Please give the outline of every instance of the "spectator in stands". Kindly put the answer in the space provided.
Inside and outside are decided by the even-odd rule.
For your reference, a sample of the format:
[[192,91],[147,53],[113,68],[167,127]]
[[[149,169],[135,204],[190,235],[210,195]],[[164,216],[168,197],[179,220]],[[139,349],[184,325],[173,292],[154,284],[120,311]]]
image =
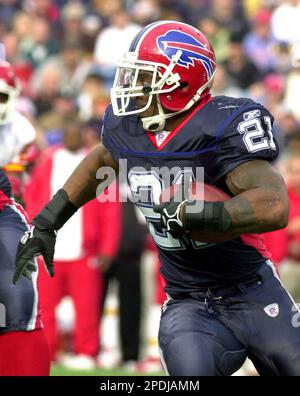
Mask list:
[[66,126],[70,123],[78,122],[80,121],[74,98],[72,93],[68,92],[60,91],[57,95],[52,101],[52,106],[50,110],[37,117],[37,122],[39,126],[42,130],[45,138],[48,144],[51,145],[62,141],[63,134],[62,132],[65,126]]
[[67,40],[80,41],[82,40],[82,22],[86,14],[86,10],[83,4],[80,2],[74,1],[76,2],[69,2],[63,7],[61,12],[62,30],[61,35],[63,40]]
[[232,83],[225,68],[221,65],[219,65],[217,69],[212,88],[212,92],[214,96],[221,95],[226,95],[234,97],[239,97],[243,95],[243,90],[242,90],[238,87]]
[[270,28],[271,12],[265,9],[261,9],[258,13],[253,20],[253,27],[251,31],[247,34],[244,40],[244,46],[245,52],[249,59],[251,59],[255,65],[264,75],[275,70],[276,64],[276,57],[274,47],[277,42],[272,35]]
[[[298,45],[293,46],[291,54],[292,58],[292,64],[293,68],[287,76],[286,83],[286,90],[285,101],[286,105],[300,123],[299,93],[300,91],[300,41]],[[298,29],[300,31],[300,25]]]
[[150,23],[160,19],[160,13],[161,11],[158,0],[138,0],[136,1],[135,1],[131,10],[131,12],[132,20],[136,23],[141,26],[145,26]]
[[52,27],[52,28],[55,27],[59,20],[60,16],[60,12],[59,8],[56,4],[56,0],[33,0],[35,1],[27,0],[22,0],[22,7],[28,12],[35,16],[41,17],[47,20],[48,20]]
[[3,58],[10,62],[11,64],[16,65],[19,61],[24,60],[21,53],[20,52],[19,48],[18,37],[16,33],[12,30],[8,30],[3,33],[1,37],[1,43],[2,43],[4,47],[4,51]]
[[26,51],[28,46],[31,45],[32,37],[32,33],[33,21],[34,19],[32,15],[23,11],[17,11],[19,12],[15,13],[12,19],[12,27],[11,25],[12,30],[16,35],[18,43],[19,50],[21,55]]
[[23,53],[27,61],[31,64],[34,69],[39,67],[45,63],[50,57],[58,52],[58,44],[54,38],[52,34],[51,29],[49,22],[45,19],[41,17],[36,16],[31,19],[31,34],[27,41],[26,45],[23,46]]
[[[90,61],[84,58],[84,50],[81,44],[72,40],[70,41],[66,41],[62,43],[61,50],[59,54],[48,59],[48,61],[40,68],[36,72],[34,78],[33,83],[38,93],[38,101],[43,101],[46,92],[46,101],[50,92],[51,101],[60,90],[71,92],[75,94],[78,94],[89,70],[90,66]],[[42,109],[39,113],[49,109],[52,106],[48,106],[46,109]],[[38,103],[37,107],[42,107]]]
[[93,56],[96,39],[100,29],[102,25],[101,26],[102,23],[99,17],[95,15],[88,15],[82,20],[81,35],[81,40],[84,48],[85,48],[87,55],[91,57],[93,60]]
[[110,0],[109,2],[106,0],[91,0],[90,8],[89,13],[92,14],[97,15],[101,22],[101,26],[104,27],[109,27],[111,23],[110,20],[111,16],[118,12],[123,6],[123,0]]
[[4,26],[8,26],[14,15],[19,9],[20,7],[19,0],[3,0],[1,1],[0,14],[0,25],[3,24]]
[[220,64],[227,60],[229,52],[230,33],[227,28],[222,27],[215,17],[211,16],[207,16],[205,17],[201,17],[198,26],[201,31],[206,35],[212,44],[215,51],[216,58],[218,63]]
[[107,87],[110,88],[113,82],[115,72],[115,68],[120,57],[127,51],[130,44],[136,34],[140,31],[141,27],[131,21],[126,9],[120,9],[110,17],[110,26],[102,30],[99,34],[96,41],[94,53],[94,56],[101,69],[102,76]]
[[53,102],[60,92],[63,86],[63,75],[61,69],[53,67],[51,64],[45,64],[39,72],[34,74],[33,81],[33,87],[35,94],[34,101],[37,111],[37,117],[44,113],[52,109]]
[[243,48],[242,43],[237,36],[232,36],[230,45],[228,58],[224,65],[227,72],[232,81],[231,82],[238,87],[244,91],[259,80],[261,76],[257,68],[254,64],[246,55]]
[[208,2],[207,12],[209,15],[213,15],[220,25],[222,27],[228,31],[237,38],[241,41],[249,29],[248,22],[245,17],[244,12],[243,6],[242,2],[234,0],[212,0]]
[[281,3],[272,15],[271,23],[274,36],[277,40],[289,43],[289,44],[298,43],[300,40],[300,31],[299,27],[300,13],[300,0],[283,0]]
[[81,88],[80,93],[77,99],[77,104],[79,111],[80,118],[85,121],[86,121],[94,116],[100,119],[103,115],[103,111],[98,113],[94,114],[95,107],[99,101],[103,101],[104,106],[108,104],[110,99],[109,97],[109,93],[106,88],[102,77],[101,70],[100,66],[95,64],[91,66],[89,70],[85,80]]
[[300,129],[298,125],[286,138],[286,146],[289,151],[299,151],[300,153]]

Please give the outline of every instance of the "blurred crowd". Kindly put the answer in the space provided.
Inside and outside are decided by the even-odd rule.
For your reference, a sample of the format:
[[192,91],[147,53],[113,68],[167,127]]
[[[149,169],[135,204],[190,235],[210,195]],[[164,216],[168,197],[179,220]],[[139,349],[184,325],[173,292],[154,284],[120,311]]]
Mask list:
[[[296,153],[300,151],[300,0],[90,0],[0,0],[0,56],[5,57],[13,66],[21,84],[21,94],[18,104],[18,110],[31,120],[37,131],[36,143],[32,155],[34,163],[25,196],[30,213],[30,187],[44,182],[40,166],[46,166],[57,157],[65,164],[76,165],[84,153],[99,142],[102,116],[109,101],[109,90],[113,83],[115,69],[118,59],[128,48],[131,41],[143,26],[154,21],[170,19],[190,23],[205,33],[215,48],[218,68],[212,91],[214,95],[244,96],[249,97],[265,105],[275,117],[274,131],[282,150],[281,160],[278,164],[290,185],[289,191],[294,201],[290,228],[279,236],[281,246],[286,246],[277,258],[279,263],[291,255],[293,261],[300,263],[300,160]],[[135,299],[141,299],[139,265],[143,251],[130,252],[130,258],[115,247],[110,247],[109,252],[98,256],[98,260],[106,273],[102,286],[95,283],[95,288],[106,288],[109,277],[116,276],[121,284],[127,282],[128,290],[135,291]],[[138,346],[140,334],[134,333],[122,321],[125,334],[133,334],[131,353],[124,347],[125,361],[137,361],[139,357]],[[130,279],[125,280],[122,271],[122,260],[132,262]],[[141,328],[139,318],[141,306],[132,302],[137,316],[130,318],[136,329]],[[80,354],[94,357],[99,346],[96,342]],[[21,199],[22,189],[16,180],[15,185],[16,193]],[[79,154],[75,157],[57,151],[57,146],[68,152]],[[84,334],[77,334],[77,341],[84,344]],[[69,260],[78,261],[80,254],[76,256],[72,251]],[[276,245],[271,238],[269,242],[271,251]],[[86,298],[101,299],[97,293]],[[62,283],[68,283],[65,275],[61,274]],[[126,306],[125,320],[130,315]],[[58,262],[65,261],[66,257],[59,257]],[[57,180],[63,180],[61,173]],[[48,167],[47,172],[55,172]],[[133,208],[123,208],[124,212]],[[129,283],[135,278],[135,284]],[[39,209],[34,201],[35,209]]]

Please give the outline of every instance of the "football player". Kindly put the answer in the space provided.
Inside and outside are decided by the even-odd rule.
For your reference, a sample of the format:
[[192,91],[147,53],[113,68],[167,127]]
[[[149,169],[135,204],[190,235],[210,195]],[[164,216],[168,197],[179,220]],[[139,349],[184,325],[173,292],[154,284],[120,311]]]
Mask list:
[[[19,240],[25,231],[29,230],[29,224],[23,207],[15,202],[11,193],[11,186],[5,171],[5,166],[9,163],[18,159],[18,157],[35,138],[35,130],[28,120],[16,110],[16,102],[19,92],[18,82],[11,66],[8,62],[0,61],[0,68],[0,242],[0,375],[49,375],[50,360],[47,341],[43,330],[41,321],[37,288],[37,272],[29,279],[23,277],[18,284],[13,285],[12,278],[15,268],[15,259]],[[33,268],[37,268],[33,260],[25,271],[25,275]]]
[[[278,155],[278,146],[272,134],[273,117],[262,105],[246,98],[212,97],[210,92],[216,68],[214,51],[207,39],[200,31],[187,24],[170,21],[160,21],[147,26],[134,39],[128,51],[120,61],[111,93],[112,104],[108,107],[104,119],[102,142],[80,165],[48,204],[33,220],[33,229],[20,241],[15,281],[22,275],[28,276],[28,262],[34,255],[43,254],[50,274],[54,274],[52,262],[56,233],[77,209],[94,196],[97,185],[96,172],[99,167],[108,166],[118,171],[119,159],[126,160],[128,183],[137,204],[144,213],[152,236],[159,250],[162,274],[166,282],[165,290],[168,296],[160,321],[159,340],[162,362],[169,375],[229,376],[240,367],[247,356],[251,358],[261,375],[300,375],[300,330],[294,317],[300,314],[298,309],[280,282],[259,233],[283,228],[288,222],[289,203],[284,181],[271,164]],[[205,182],[220,188],[232,197],[225,202],[202,202],[197,211],[191,209],[195,203],[184,197],[179,202],[176,196],[164,204],[159,204],[158,197],[168,184],[160,169],[170,170],[173,176],[170,184],[180,183],[187,171],[196,174],[198,168],[204,169]],[[231,236],[231,240],[221,243],[202,243],[189,238],[189,230],[206,230]]]

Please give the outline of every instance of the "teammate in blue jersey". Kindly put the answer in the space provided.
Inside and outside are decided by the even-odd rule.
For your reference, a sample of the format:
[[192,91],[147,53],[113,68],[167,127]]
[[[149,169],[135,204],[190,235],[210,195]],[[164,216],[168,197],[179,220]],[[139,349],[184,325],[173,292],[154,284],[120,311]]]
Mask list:
[[[167,373],[171,375],[230,375],[242,365],[246,357],[250,357],[261,375],[300,375],[300,330],[297,324],[298,309],[280,282],[259,234],[284,227],[288,220],[289,203],[284,181],[270,163],[278,156],[278,146],[272,135],[273,118],[263,106],[247,98],[211,97],[210,92],[216,68],[213,49],[204,35],[192,26],[172,21],[155,22],[144,28],[133,41],[129,50],[120,60],[111,94],[111,103],[104,117],[102,143],[79,166],[65,184],[34,220],[31,232],[26,234],[19,245],[15,282],[29,269],[27,264],[32,256],[43,253],[49,273],[54,275],[53,258],[56,233],[78,208],[94,197],[100,180],[95,178],[98,167],[111,167],[118,173],[120,160],[125,160],[128,183],[137,204],[145,215],[151,233],[160,253],[161,271],[166,281],[167,301],[164,305],[159,332],[159,342],[162,361]],[[165,188],[186,179],[186,172],[193,178],[199,169],[204,169],[205,181],[220,188],[232,196],[226,203],[204,202],[196,212],[190,208],[195,204],[184,197],[178,202],[174,199],[159,205],[158,197]],[[189,239],[189,231],[195,229],[219,232],[236,236],[227,242],[206,244]],[[171,175],[170,181],[166,179],[167,169]]]
[[[0,376],[39,375],[48,375],[50,368],[50,359],[47,340],[42,327],[37,286],[37,273],[30,279],[23,278],[17,285],[13,285],[12,280],[15,269],[15,259],[19,241],[25,231],[30,229],[26,213],[21,205],[17,204],[12,197],[11,185],[6,173],[6,169],[9,165],[20,162],[20,154],[25,153],[26,147],[35,140],[35,130],[29,121],[16,110],[16,102],[19,92],[18,83],[13,69],[8,62],[0,61]],[[36,268],[33,262],[24,273],[30,274],[30,268]]]

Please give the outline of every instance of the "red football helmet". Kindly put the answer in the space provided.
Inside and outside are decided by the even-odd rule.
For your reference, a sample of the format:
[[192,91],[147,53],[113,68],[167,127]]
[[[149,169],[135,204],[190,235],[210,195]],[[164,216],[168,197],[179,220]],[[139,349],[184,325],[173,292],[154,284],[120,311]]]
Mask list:
[[8,62],[4,61],[0,61],[0,125],[8,122],[11,114],[15,108],[15,100],[19,93],[19,85],[17,79],[13,70],[11,66]]
[[[197,29],[187,24],[174,21],[162,21],[153,23],[147,26],[135,37],[127,53],[121,58],[117,68],[114,84],[111,90],[111,97],[114,114],[120,116],[139,113],[143,112],[149,108],[153,95],[157,95],[158,113],[155,117],[142,118],[144,128],[154,131],[163,130],[166,119],[188,110],[198,101],[208,94],[214,78],[216,66],[214,50],[206,37]],[[143,107],[134,107],[134,97],[149,96]]]

